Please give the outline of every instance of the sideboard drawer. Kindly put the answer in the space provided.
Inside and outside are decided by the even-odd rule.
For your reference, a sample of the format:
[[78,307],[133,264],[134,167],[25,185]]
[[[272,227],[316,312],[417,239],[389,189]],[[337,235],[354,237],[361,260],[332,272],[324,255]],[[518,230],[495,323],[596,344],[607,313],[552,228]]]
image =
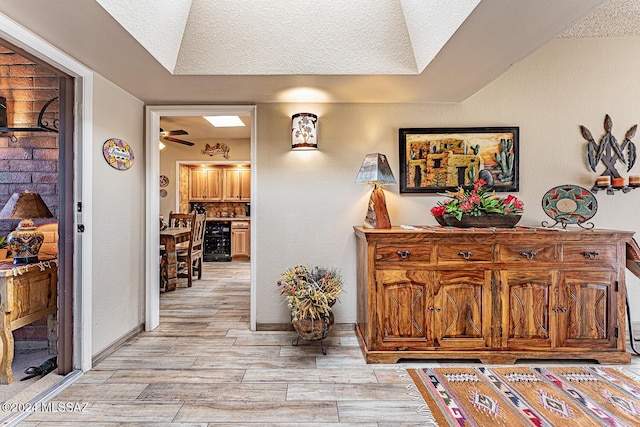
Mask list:
[[553,262],[558,260],[558,252],[555,245],[522,245],[524,244],[505,245],[501,244],[499,247],[499,261],[506,262]]
[[445,245],[439,245],[437,251],[437,258],[438,262],[455,262],[466,261],[470,262],[485,261],[492,261],[492,245],[474,244],[449,244]]
[[584,262],[588,263],[592,262],[597,263],[611,263],[616,261],[616,245],[580,244],[573,245],[569,244],[565,244],[563,248],[563,260],[566,262]]
[[376,248],[376,263],[386,263],[390,262],[394,263],[411,262],[420,262],[429,263],[431,260],[431,254],[432,250],[430,245],[409,245],[388,246],[386,245],[381,245]]

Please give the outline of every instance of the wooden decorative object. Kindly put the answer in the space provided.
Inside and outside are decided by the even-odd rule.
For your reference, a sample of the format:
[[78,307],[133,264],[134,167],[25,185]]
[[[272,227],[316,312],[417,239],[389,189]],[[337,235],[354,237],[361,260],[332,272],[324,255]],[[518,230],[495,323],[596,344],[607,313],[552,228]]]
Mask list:
[[357,239],[358,279],[357,333],[367,363],[395,363],[401,359],[479,359],[484,363],[513,363],[518,359],[594,359],[602,363],[630,363],[630,354],[626,352],[625,325],[625,273],[626,249],[633,244],[632,232],[604,230],[551,231],[546,229],[508,230],[476,229],[472,230],[430,228],[424,232],[403,229],[377,230],[354,227]]
[[391,228],[391,223],[386,205],[386,201],[383,189],[380,187],[376,186],[372,192],[369,200],[368,209],[364,222],[364,228],[383,229],[387,229]]

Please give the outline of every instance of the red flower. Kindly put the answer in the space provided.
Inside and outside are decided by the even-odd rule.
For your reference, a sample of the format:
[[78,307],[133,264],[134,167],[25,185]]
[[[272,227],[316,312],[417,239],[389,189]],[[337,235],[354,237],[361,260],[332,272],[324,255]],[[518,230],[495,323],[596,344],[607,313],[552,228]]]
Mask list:
[[463,212],[467,212],[469,211],[473,208],[474,204],[469,201],[464,201],[460,204],[460,208]]
[[512,195],[508,195],[506,199],[505,200],[505,205],[513,205],[513,207],[519,210],[521,210],[524,208],[524,204],[521,200],[516,197]]
[[437,217],[443,216],[445,212],[446,207],[444,206],[436,206],[431,209],[431,214]]
[[476,205],[480,204],[481,200],[481,197],[477,194],[473,194],[469,196],[468,200],[472,203]]

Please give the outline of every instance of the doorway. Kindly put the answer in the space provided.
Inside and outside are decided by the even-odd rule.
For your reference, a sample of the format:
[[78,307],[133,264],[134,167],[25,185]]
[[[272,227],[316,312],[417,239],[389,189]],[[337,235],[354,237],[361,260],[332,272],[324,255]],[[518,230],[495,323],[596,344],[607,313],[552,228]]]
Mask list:
[[[211,116],[248,116],[250,124],[250,157],[249,161],[252,166],[252,172],[250,177],[252,190],[250,203],[254,215],[257,210],[255,205],[256,173],[254,158],[256,150],[256,106],[229,106],[204,105],[200,106],[146,106],[146,129],[147,173],[146,185],[147,195],[146,213],[147,217],[146,226],[146,299],[145,330],[150,331],[155,329],[159,324],[160,309],[159,274],[157,251],[159,244],[159,232],[160,198],[160,148],[158,142],[160,138],[161,118],[180,116],[184,117]],[[250,228],[251,237],[250,262],[250,330],[256,330],[255,309],[255,235],[255,221],[251,221]],[[176,193],[176,201],[180,197]],[[175,175],[179,175],[178,169]]]

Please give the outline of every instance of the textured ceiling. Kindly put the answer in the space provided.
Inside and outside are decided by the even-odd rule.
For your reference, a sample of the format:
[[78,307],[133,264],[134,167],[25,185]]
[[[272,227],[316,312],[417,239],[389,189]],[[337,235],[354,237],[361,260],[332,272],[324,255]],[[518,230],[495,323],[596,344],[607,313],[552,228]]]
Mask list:
[[[353,0],[273,0],[269,1],[245,0],[0,0],[0,17],[11,19],[147,104],[219,104],[281,102],[399,103],[462,102],[526,57],[572,26],[606,1],[602,0]],[[0,36],[10,41],[12,36],[0,27]]]
[[568,38],[603,37],[615,37],[640,36],[640,0],[611,0],[578,22],[570,28],[559,35],[559,37]]
[[232,0],[222,1],[200,0],[174,0],[125,2],[116,0],[97,0],[103,8],[170,72],[177,75],[275,75],[310,74],[340,75],[351,74],[419,74],[440,50],[449,38],[468,16],[480,0],[436,0],[427,2],[420,0],[352,0],[348,2],[340,0],[280,0],[276,1]]

